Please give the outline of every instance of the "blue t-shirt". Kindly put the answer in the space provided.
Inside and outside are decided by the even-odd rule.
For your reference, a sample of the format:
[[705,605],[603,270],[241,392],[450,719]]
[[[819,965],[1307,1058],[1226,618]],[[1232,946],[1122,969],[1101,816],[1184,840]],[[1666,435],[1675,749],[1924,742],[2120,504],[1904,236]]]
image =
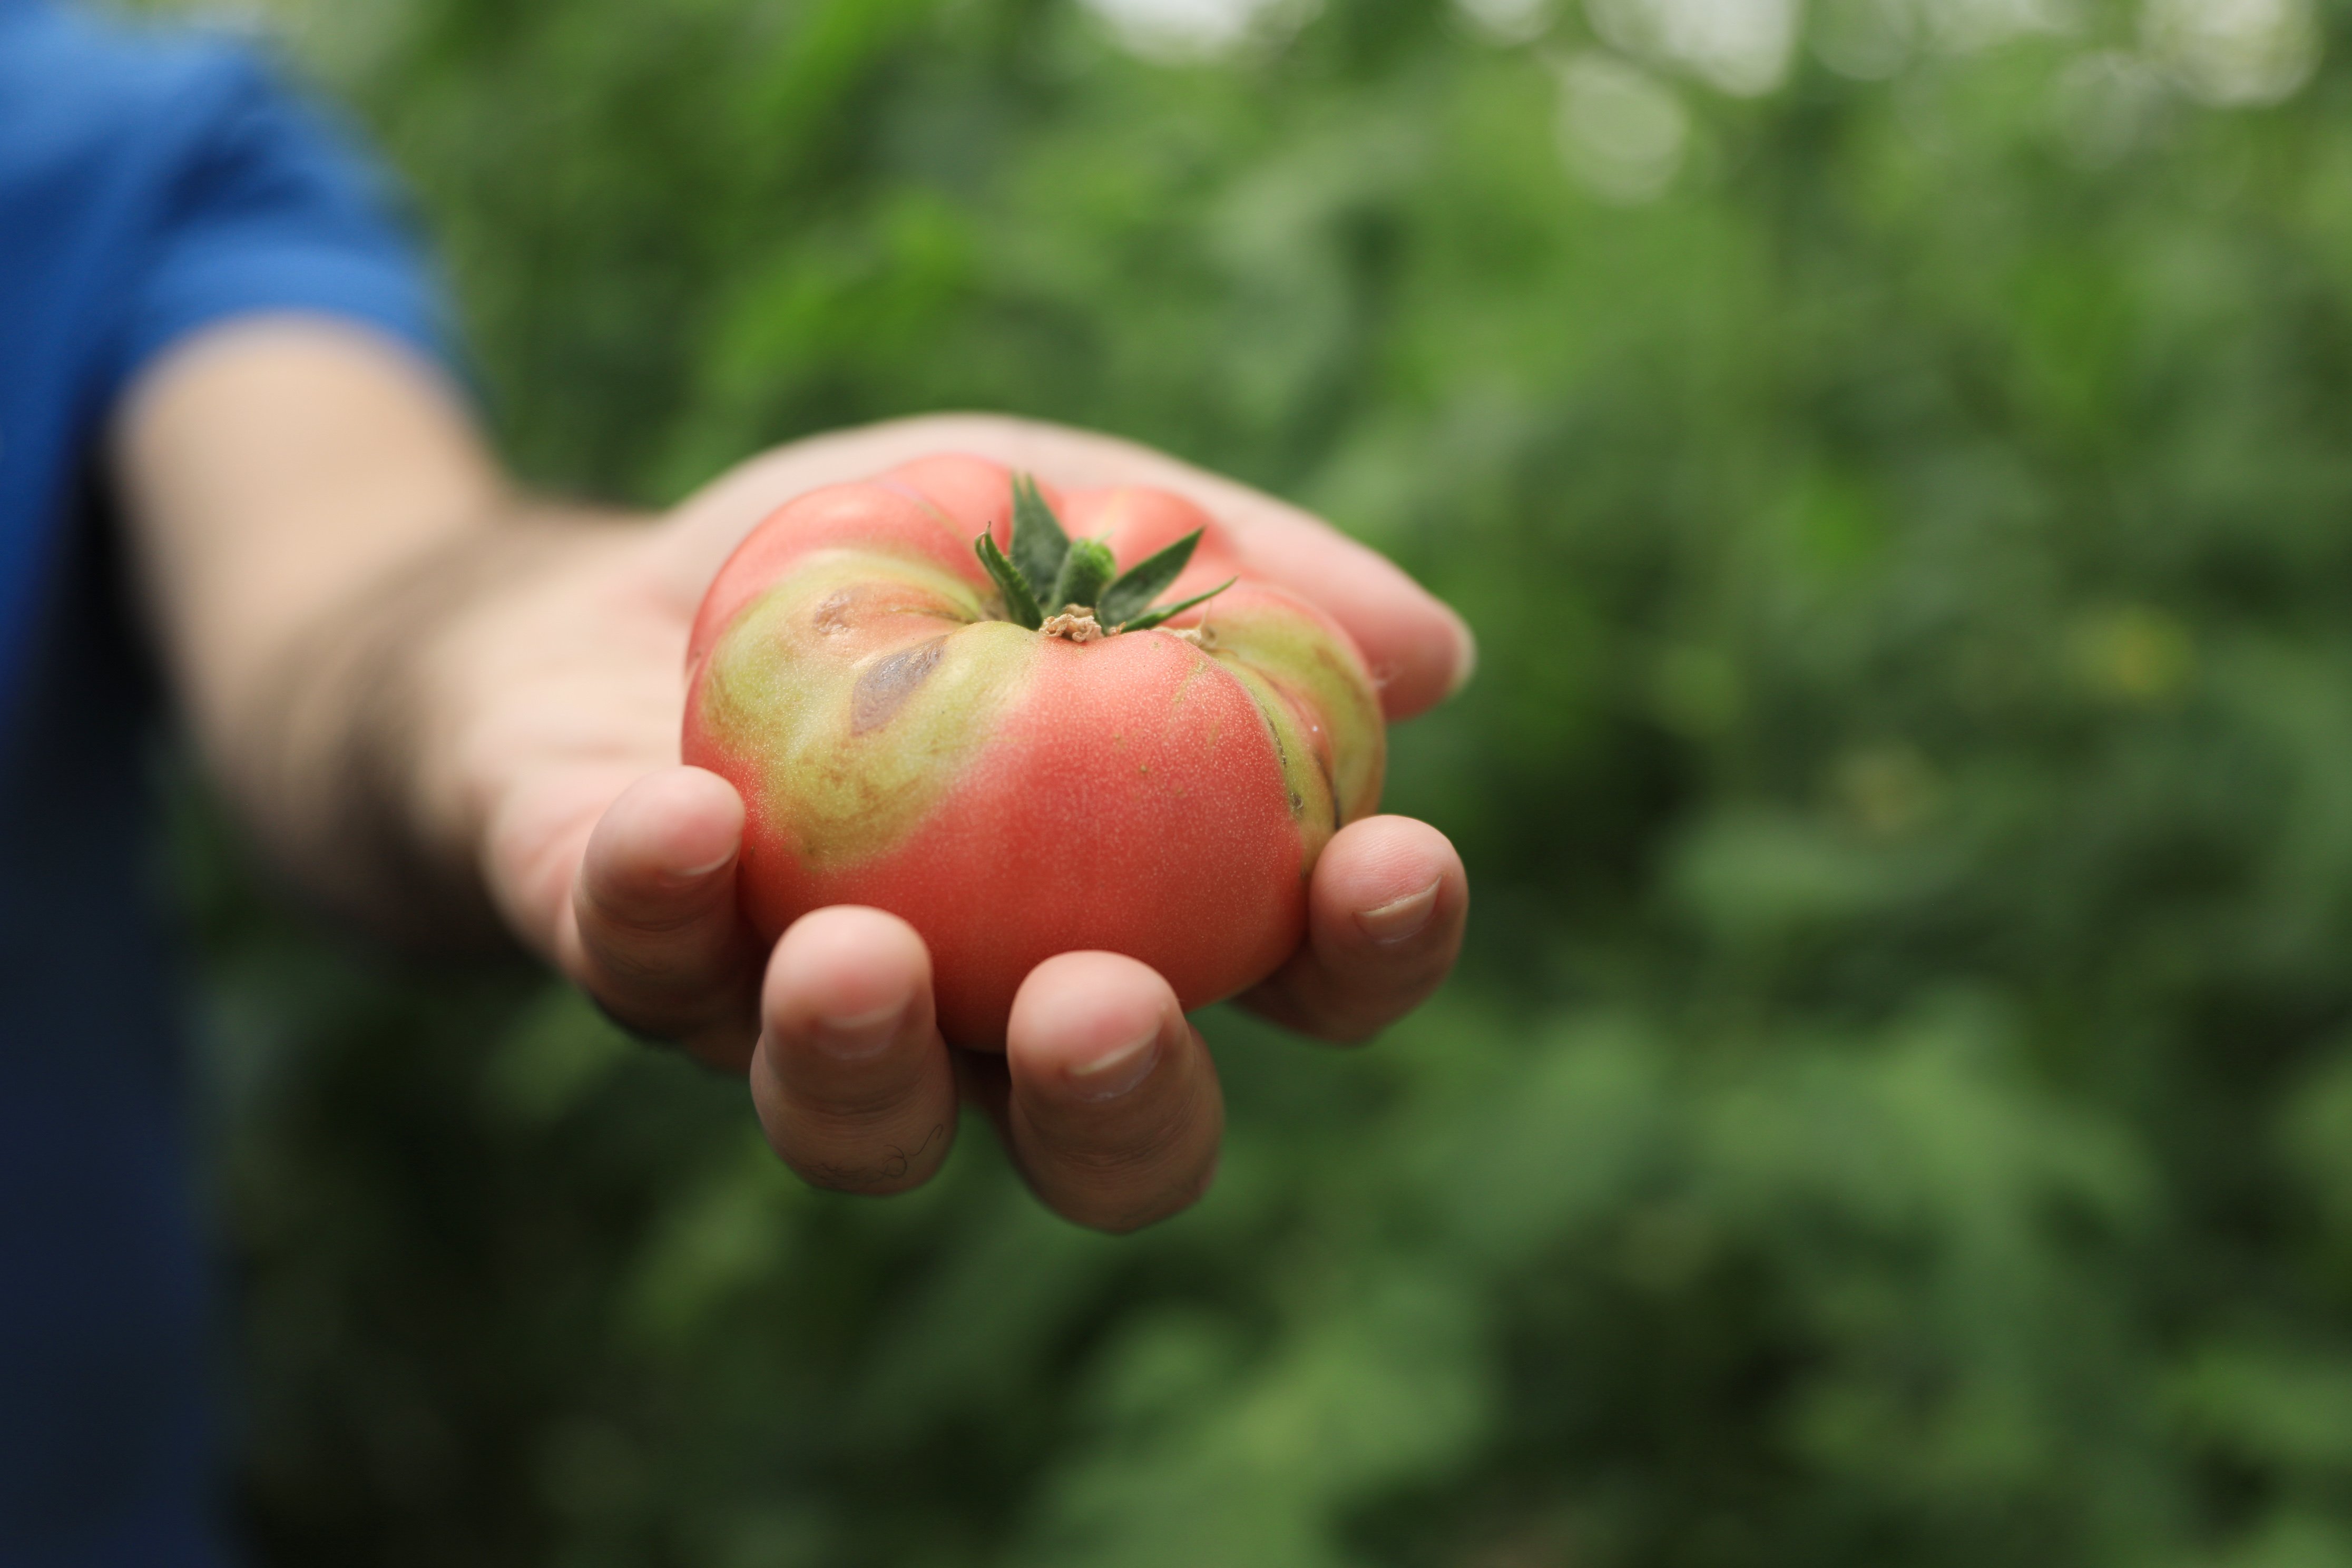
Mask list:
[[222,1562],[205,1255],[193,1215],[181,1066],[152,898],[148,683],[122,599],[98,446],[111,412],[145,367],[187,334],[241,314],[302,310],[357,321],[438,353],[435,296],[367,168],[328,127],[232,43],[142,27],[48,0],[0,0],[0,1568],[173,1568]]

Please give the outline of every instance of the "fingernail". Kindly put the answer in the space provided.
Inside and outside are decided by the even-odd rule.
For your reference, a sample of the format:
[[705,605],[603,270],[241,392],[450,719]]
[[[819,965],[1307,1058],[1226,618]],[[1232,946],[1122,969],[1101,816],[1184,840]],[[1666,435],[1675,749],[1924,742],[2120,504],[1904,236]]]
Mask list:
[[1457,616],[1454,620],[1459,632],[1457,660],[1447,690],[1448,699],[1457,694],[1468,684],[1475,675],[1478,665],[1478,650],[1476,637],[1468,626]]
[[717,858],[704,864],[677,869],[670,874],[677,880],[695,880],[709,876],[732,862],[736,857],[736,848],[730,847]]
[[1426,928],[1433,917],[1441,882],[1433,880],[1425,889],[1354,916],[1358,925],[1378,945],[1392,945],[1410,940]]
[[895,1039],[907,1010],[908,1003],[902,999],[860,1014],[817,1018],[814,1032],[817,1043],[832,1056],[844,1060],[859,1060],[875,1057],[888,1047]]
[[1072,1065],[1068,1069],[1068,1078],[1083,1098],[1092,1100],[1108,1100],[1128,1093],[1142,1083],[1155,1067],[1160,1029],[1156,1024],[1150,1031],[1133,1040],[1116,1047],[1091,1060]]

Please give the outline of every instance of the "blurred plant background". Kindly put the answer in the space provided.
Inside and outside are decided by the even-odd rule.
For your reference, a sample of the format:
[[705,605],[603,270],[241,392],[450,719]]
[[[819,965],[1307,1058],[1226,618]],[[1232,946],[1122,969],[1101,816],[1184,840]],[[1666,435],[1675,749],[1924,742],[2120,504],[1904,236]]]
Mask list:
[[1203,1019],[1228,1076],[1232,1142],[1220,1186],[1194,1214],[1124,1242],[1066,1229],[1030,1202],[977,1126],[931,1190],[881,1205],[806,1193],[767,1158],[740,1090],[617,1038],[573,997],[524,977],[415,978],[319,941],[258,895],[200,812],[181,833],[225,1134],[218,1205],[240,1269],[247,1511],[266,1563],[887,1568],[1540,1568],[2055,1564],[2303,1568],[2352,1563],[2352,10],[2329,0],[286,0],[252,17],[387,148],[444,250],[488,400],[515,461],[542,485],[657,506],[766,442],[938,406],[997,406],[1122,431],[1319,507],[1459,604],[1484,638],[1483,672],[1457,703],[1397,732],[1391,802],[1455,836],[1479,889],[1465,972],[1437,1004],[1363,1054],[1318,1051],[1223,1011]]

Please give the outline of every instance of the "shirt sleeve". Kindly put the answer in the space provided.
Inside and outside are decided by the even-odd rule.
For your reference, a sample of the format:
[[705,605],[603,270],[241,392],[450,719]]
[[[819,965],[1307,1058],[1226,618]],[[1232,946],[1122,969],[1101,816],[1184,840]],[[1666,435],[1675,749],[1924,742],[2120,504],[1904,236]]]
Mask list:
[[441,295],[381,175],[326,117],[289,91],[257,62],[238,55],[224,62],[204,108],[206,130],[172,172],[152,247],[125,308],[115,384],[123,385],[156,355],[189,333],[240,314],[302,310],[339,317],[378,329],[446,368],[457,369]]

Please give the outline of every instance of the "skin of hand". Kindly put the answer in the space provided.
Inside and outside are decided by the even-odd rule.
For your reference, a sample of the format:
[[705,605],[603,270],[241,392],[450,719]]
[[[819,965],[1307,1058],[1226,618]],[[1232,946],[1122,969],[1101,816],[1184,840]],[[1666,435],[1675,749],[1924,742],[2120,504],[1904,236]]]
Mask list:
[[[287,316],[240,321],[194,338],[147,372],[122,404],[110,445],[142,587],[200,745],[260,842],[309,891],[398,937],[503,927],[580,984],[619,1022],[748,1079],[761,1123],[780,1156],[812,1184],[869,1194],[903,1191],[929,1179],[952,1144],[960,1100],[986,1109],[1040,1198],[1076,1224],[1126,1231],[1184,1208],[1212,1180],[1223,1117],[1214,1063],[1161,977],[1111,952],[1068,952],[1039,965],[1019,990],[1003,1056],[951,1049],[935,1028],[925,946],[905,921],[871,908],[821,909],[762,944],[740,915],[734,880],[744,809],[730,785],[677,763],[686,635],[706,584],[742,535],[784,500],[932,451],[966,450],[1072,485],[1150,484],[1189,494],[1232,526],[1257,571],[1322,604],[1366,651],[1391,720],[1424,710],[1468,679],[1474,647],[1460,620],[1386,561],[1288,505],[1129,442],[992,415],[929,416],[803,440],[750,460],[656,521],[549,507],[509,488],[454,389],[405,351],[357,328]],[[1300,1033],[1334,1041],[1364,1040],[1423,1000],[1453,967],[1468,908],[1467,879],[1444,836],[1406,817],[1351,823],[1325,849],[1311,878],[1307,940],[1244,1004]]]

